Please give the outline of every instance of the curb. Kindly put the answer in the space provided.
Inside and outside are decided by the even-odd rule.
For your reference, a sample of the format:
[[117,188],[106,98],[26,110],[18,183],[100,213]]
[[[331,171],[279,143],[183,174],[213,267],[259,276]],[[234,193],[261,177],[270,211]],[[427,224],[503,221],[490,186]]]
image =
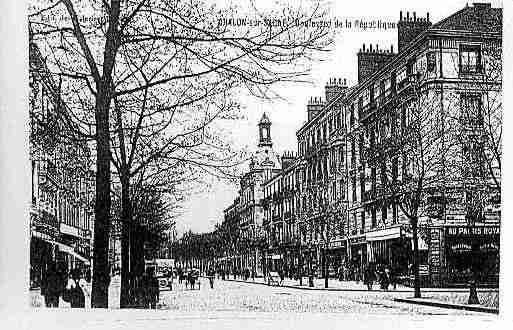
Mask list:
[[[272,287],[276,287],[296,289],[300,290],[313,291],[320,291],[343,292],[383,292],[385,291],[375,289],[371,290],[365,289],[346,289],[334,288],[312,287],[302,286],[280,285],[268,285],[267,283],[247,281],[230,279],[225,279],[225,281],[244,283],[251,284],[267,286]],[[407,293],[411,293],[413,289],[411,290],[392,290],[387,292]]]
[[[412,293],[414,289],[412,288],[408,290],[403,289],[393,290],[384,291],[379,289],[374,289],[370,290],[366,289],[349,289],[335,288],[313,287],[304,286],[284,285],[278,286],[274,285],[270,285],[276,287],[289,288],[301,290],[320,291],[345,292],[376,292],[399,293]],[[468,292],[468,289],[451,290],[449,289],[433,290],[425,289],[420,291],[423,293],[443,293],[464,292]],[[233,279],[225,279],[224,281],[236,282],[243,283],[260,285],[269,286],[267,283],[248,281]],[[496,290],[478,289],[478,292],[483,292],[494,291]],[[221,279],[218,280],[222,281]]]
[[432,301],[424,301],[412,299],[404,298],[394,298],[394,301],[404,303],[414,304],[421,305],[444,308],[461,310],[479,312],[495,314],[499,314],[499,309],[481,306],[475,305],[468,305],[454,304]]

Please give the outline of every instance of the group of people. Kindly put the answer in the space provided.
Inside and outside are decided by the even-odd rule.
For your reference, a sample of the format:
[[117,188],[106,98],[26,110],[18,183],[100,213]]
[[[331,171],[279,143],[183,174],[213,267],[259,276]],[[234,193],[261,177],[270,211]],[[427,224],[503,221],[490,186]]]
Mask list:
[[41,282],[41,294],[43,295],[46,307],[55,308],[59,307],[60,297],[64,301],[69,303],[72,308],[85,308],[85,301],[86,296],[90,296],[90,292],[88,282],[85,278],[85,273],[83,269],[76,268],[67,272],[62,269],[57,267],[55,263],[49,263],[46,273]]
[[380,285],[380,289],[384,291],[388,291],[390,284],[395,291],[397,284],[396,276],[390,266],[381,264],[377,266],[371,263],[365,268],[363,275],[363,283],[367,286],[368,290],[372,290],[373,286],[375,282]]

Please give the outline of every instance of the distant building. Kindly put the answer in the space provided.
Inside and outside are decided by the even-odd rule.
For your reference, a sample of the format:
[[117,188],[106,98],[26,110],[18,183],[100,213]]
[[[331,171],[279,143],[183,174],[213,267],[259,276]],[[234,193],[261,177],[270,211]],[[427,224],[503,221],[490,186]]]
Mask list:
[[224,210],[224,221],[233,224],[238,223],[238,232],[235,234],[238,236],[237,253],[230,256],[226,256],[225,263],[229,269],[234,268],[254,270],[258,276],[262,275],[264,262],[262,252],[258,246],[260,239],[263,239],[263,230],[264,212],[262,202],[264,196],[262,184],[265,180],[281,169],[281,160],[277,153],[273,150],[273,145],[271,135],[271,128],[272,124],[268,116],[264,113],[258,125],[258,148],[253,154],[250,160],[249,169],[240,179],[240,188],[237,197],[231,205]]

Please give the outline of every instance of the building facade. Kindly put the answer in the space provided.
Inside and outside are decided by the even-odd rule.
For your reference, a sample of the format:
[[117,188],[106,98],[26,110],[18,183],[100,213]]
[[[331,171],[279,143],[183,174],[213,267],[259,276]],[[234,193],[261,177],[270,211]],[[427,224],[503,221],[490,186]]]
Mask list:
[[398,50],[363,45],[358,54],[358,84],[349,88],[344,79],[329,79],[323,98],[312,98],[307,106],[308,120],[297,132],[298,154],[291,163],[264,181],[264,220],[271,258],[283,261],[270,263],[285,270],[302,268],[319,269],[322,257],[326,257],[329,272],[342,267],[346,278],[359,279],[368,264],[390,265],[401,277],[408,278],[411,274],[413,239],[412,225],[418,226],[418,246],[422,279],[425,285],[440,286],[464,284],[476,273],[480,283],[498,284],[499,267],[501,130],[502,126],[502,10],[486,4],[477,3],[466,7],[434,25],[425,17],[401,13],[398,25]]
[[224,210],[224,222],[231,228],[237,227],[237,231],[232,233],[232,254],[223,257],[223,263],[227,271],[240,270],[248,270],[258,276],[262,276],[265,268],[265,258],[262,252],[262,245],[264,237],[264,210],[262,202],[264,198],[263,182],[281,169],[281,159],[273,149],[271,130],[272,123],[265,112],[258,124],[258,147],[251,157],[249,165],[249,171],[243,174],[240,180],[238,195],[232,204]]
[[65,123],[66,107],[60,96],[59,87],[47,67],[35,42],[30,40],[29,56],[30,68],[29,74],[30,92],[30,157],[32,174],[30,217],[31,246],[30,251],[30,272],[31,286],[39,286],[46,273],[46,269],[54,264],[64,272],[79,267],[89,269],[92,256],[93,209],[94,187],[94,174],[90,169],[90,151],[86,143],[76,140],[70,132],[70,127]]

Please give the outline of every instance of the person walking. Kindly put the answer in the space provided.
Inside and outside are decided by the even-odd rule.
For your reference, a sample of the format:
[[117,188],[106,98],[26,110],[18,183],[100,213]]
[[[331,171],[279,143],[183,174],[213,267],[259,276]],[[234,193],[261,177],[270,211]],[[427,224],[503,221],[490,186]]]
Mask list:
[[41,286],[41,293],[44,297],[46,307],[51,308],[59,308],[59,298],[62,293],[63,289],[63,280],[62,276],[54,263],[49,263],[47,273],[43,280]]
[[211,289],[215,288],[214,287],[215,272],[213,268],[211,268],[208,272],[208,277]]
[[373,284],[376,279],[375,271],[374,270],[373,266],[370,264],[368,264],[364,272],[364,282],[365,286],[366,284],[369,291],[372,290]]
[[156,306],[159,300],[159,285],[158,280],[155,275],[154,271],[153,269],[149,271],[148,282],[148,287],[147,285],[148,291],[148,297],[149,307],[152,309],[156,309]]
[[388,291],[389,283],[390,283],[389,274],[389,269],[383,265],[381,265],[379,273],[379,276],[380,286],[383,291]]
[[70,271],[70,276],[67,283],[66,288],[68,292],[71,308],[85,308],[85,292],[84,292],[86,285],[85,280],[81,277],[81,273],[79,269],[74,269]]

